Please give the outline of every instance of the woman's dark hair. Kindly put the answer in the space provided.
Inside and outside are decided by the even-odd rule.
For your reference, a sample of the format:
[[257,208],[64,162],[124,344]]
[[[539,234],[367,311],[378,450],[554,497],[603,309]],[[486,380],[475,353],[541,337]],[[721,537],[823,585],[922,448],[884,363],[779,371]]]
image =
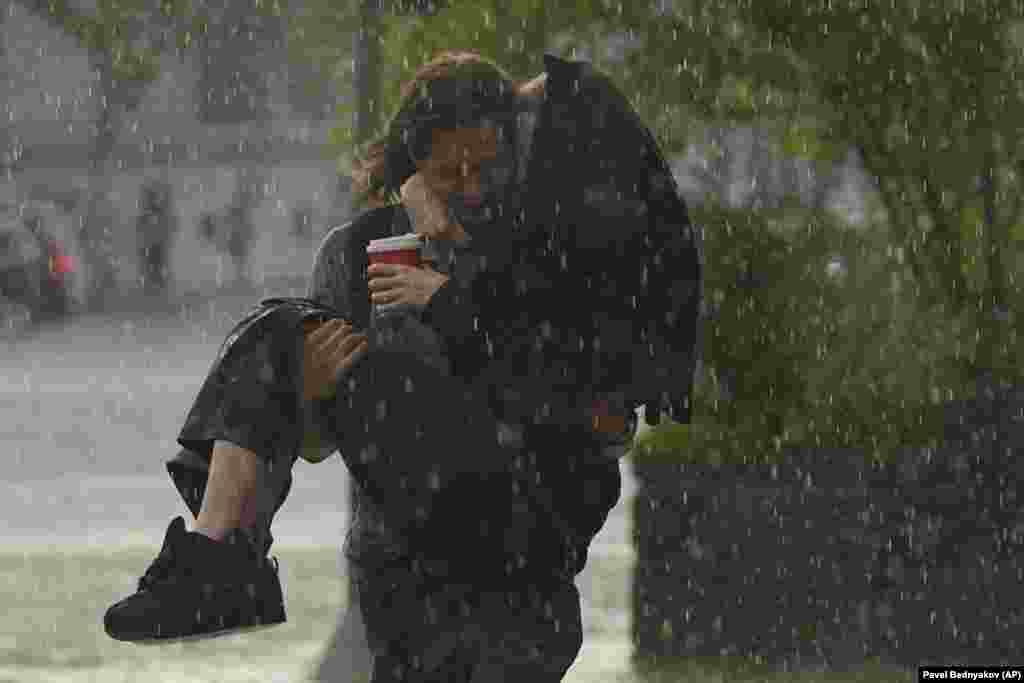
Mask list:
[[402,85],[399,106],[380,136],[368,144],[362,153],[357,155],[352,170],[354,200],[357,205],[386,203],[394,198],[405,181],[416,172],[415,160],[428,157],[433,131],[480,123],[481,119],[514,116],[516,111],[516,91],[521,83],[511,79],[502,68],[474,51],[444,51],[420,67],[411,79]]

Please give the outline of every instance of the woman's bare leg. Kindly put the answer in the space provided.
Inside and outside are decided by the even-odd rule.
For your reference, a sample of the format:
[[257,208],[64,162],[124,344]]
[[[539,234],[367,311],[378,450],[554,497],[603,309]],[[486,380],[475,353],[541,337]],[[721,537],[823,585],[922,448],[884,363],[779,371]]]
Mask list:
[[254,452],[226,441],[216,441],[213,447],[207,484],[200,511],[194,526],[195,531],[216,540],[222,540],[232,529],[239,528],[247,530],[254,528],[258,519],[257,493],[263,466]]

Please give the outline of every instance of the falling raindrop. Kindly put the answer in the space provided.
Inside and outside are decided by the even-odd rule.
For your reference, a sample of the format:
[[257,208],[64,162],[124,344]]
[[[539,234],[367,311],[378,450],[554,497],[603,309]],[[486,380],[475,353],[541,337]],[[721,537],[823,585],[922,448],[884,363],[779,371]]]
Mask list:
[[360,453],[360,462],[367,464],[376,461],[378,454],[378,450],[376,444],[370,443],[363,448]]

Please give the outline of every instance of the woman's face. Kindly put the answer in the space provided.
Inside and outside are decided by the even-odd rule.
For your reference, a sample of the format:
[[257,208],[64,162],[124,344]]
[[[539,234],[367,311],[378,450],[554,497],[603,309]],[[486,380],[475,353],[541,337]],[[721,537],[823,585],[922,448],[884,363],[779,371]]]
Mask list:
[[417,163],[418,170],[423,177],[426,185],[443,201],[450,206],[456,205],[471,212],[481,207],[488,196],[501,191],[510,178],[510,174],[507,144],[499,141],[498,128],[485,124],[479,127],[469,127],[450,130],[436,130],[433,134],[429,157]]

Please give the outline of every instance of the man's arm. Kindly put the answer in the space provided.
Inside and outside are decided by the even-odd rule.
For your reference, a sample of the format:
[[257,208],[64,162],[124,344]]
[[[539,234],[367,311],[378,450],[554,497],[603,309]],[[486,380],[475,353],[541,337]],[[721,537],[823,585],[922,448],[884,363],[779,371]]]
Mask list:
[[[666,406],[674,418],[685,422],[693,367],[700,272],[695,240],[684,201],[652,135],[626,99],[605,76],[585,67],[575,87],[570,73],[556,75],[551,94],[560,104],[549,113],[547,130],[538,130],[538,153],[550,156],[549,163],[533,166],[546,175],[536,180],[537,187],[551,187],[556,209],[550,212],[551,226],[544,231],[556,244],[536,250],[530,260],[542,273],[544,296],[532,300],[531,318],[550,320],[554,330],[535,337],[542,361],[509,383],[504,401],[508,414],[527,415],[547,401],[585,415],[592,409],[597,420],[590,425],[613,440],[629,442],[636,405],[647,404],[649,422]],[[576,372],[559,380],[566,365]],[[601,419],[601,404],[607,405],[608,419]],[[517,308],[527,304],[526,299],[512,301]],[[564,422],[555,415],[549,421]]]
[[592,117],[590,129],[598,142],[588,147],[599,159],[585,185],[581,221],[589,238],[579,244],[582,259],[590,248],[618,261],[612,285],[591,292],[591,309],[596,312],[594,331],[601,344],[591,360],[594,379],[598,392],[622,392],[633,401],[647,405],[647,422],[655,423],[661,410],[667,410],[673,419],[682,422],[689,420],[689,401],[695,357],[701,271],[695,235],[683,197],[653,135],[629,102],[604,74],[586,68],[581,95]]
[[441,336],[453,375],[469,382],[475,379],[490,359],[488,352],[489,335],[480,323],[481,308],[472,282],[451,275],[440,288],[434,292],[424,308],[421,319]]

